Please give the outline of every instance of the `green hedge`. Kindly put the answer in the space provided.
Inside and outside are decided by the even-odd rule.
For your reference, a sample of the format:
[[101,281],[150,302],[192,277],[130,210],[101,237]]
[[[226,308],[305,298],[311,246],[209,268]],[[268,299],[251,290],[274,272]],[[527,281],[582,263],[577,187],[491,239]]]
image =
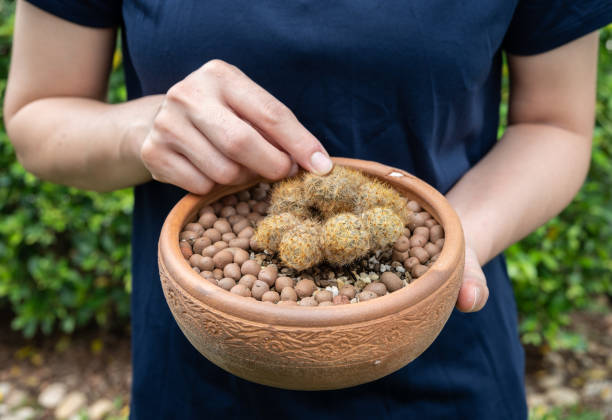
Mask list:
[[[0,226],[0,305],[9,306],[15,314],[12,323],[13,328],[20,330],[27,336],[32,336],[39,330],[47,334],[58,328],[67,333],[94,320],[101,325],[109,325],[111,320],[127,322],[129,315],[131,209],[133,202],[131,190],[124,190],[106,194],[88,192],[40,181],[26,172],[16,161],[13,149],[6,135],[2,121],[0,121]],[[2,52],[0,60],[0,86],[3,92],[6,83],[13,19],[14,3],[0,1],[0,48]],[[126,100],[121,71],[118,67],[111,79],[110,101]]]
[[[7,168],[0,173],[0,306],[9,306],[15,314],[12,326],[30,337],[38,331],[48,333],[57,329],[68,332],[93,321],[102,326],[110,325],[111,321],[127,322],[129,314],[130,275],[129,270],[132,197],[130,189],[107,194],[85,192],[40,181],[26,172],[15,160],[14,152],[0,122],[0,168]],[[538,344],[546,342],[554,346],[577,346],[581,341],[565,331],[570,309],[588,306],[595,296],[612,295],[612,241],[612,205],[611,201],[612,177],[612,61],[604,46],[612,44],[612,26],[602,33],[599,89],[593,161],[588,180],[578,197],[564,213],[509,250],[509,270],[514,282],[519,308],[522,315],[521,330],[524,342]],[[0,1],[0,89],[5,87],[12,29],[12,2]],[[119,57],[115,61],[117,68],[112,76],[109,98],[112,102],[126,100]],[[506,108],[503,104],[501,110],[503,115]]]

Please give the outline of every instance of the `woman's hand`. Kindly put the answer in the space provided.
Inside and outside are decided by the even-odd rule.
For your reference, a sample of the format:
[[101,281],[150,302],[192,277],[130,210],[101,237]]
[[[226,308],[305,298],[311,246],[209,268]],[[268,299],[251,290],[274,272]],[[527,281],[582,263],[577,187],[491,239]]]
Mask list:
[[234,66],[219,60],[211,60],[169,90],[148,134],[141,147],[141,159],[155,180],[173,184],[198,194],[206,194],[215,184],[239,184],[257,174],[271,180],[281,179],[296,172],[298,164],[307,170],[320,174],[326,174],[332,166],[326,151],[316,138],[302,125],[288,108]]
[[487,285],[486,278],[478,260],[476,253],[470,245],[466,244],[465,263],[462,285],[460,289],[456,305],[457,309],[463,312],[473,312],[481,310],[488,300],[489,292]]

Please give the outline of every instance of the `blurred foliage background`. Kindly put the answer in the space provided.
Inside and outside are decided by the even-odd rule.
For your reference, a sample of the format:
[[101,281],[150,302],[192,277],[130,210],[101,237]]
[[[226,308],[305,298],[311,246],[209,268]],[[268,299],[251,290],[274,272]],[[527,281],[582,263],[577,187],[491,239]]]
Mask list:
[[[69,333],[80,327],[94,322],[104,327],[119,323],[127,324],[129,315],[130,273],[130,242],[132,195],[130,189],[104,194],[82,191],[41,181],[29,174],[17,163],[14,152],[0,119],[0,306],[12,310],[12,327],[31,337],[40,331],[47,334],[57,330]],[[583,346],[581,336],[572,333],[569,314],[573,309],[586,308],[596,309],[598,302],[612,296],[612,24],[601,32],[596,126],[593,147],[593,159],[587,182],[571,205],[559,216],[507,251],[509,271],[513,281],[521,318],[521,335],[524,343],[575,348]],[[4,92],[7,76],[13,24],[14,3],[0,0],[0,89]],[[120,53],[118,49],[109,88],[109,101],[118,102],[126,99]],[[503,103],[500,110],[504,122],[507,107]],[[507,100],[507,80],[504,80],[504,96]]]
[[[572,332],[568,313],[574,309],[587,308],[598,311],[598,297],[609,301],[612,297],[612,24],[600,31],[600,40],[596,116],[593,141],[591,166],[586,182],[572,203],[558,216],[506,252],[509,273],[513,283],[521,320],[520,330],[523,343],[537,345],[546,344],[554,348],[579,348],[585,345],[582,337]],[[502,121],[505,118],[506,106],[501,106]],[[507,79],[504,91],[507,99]]]
[[[102,326],[109,326],[115,322],[126,322],[129,318],[131,214],[133,201],[131,189],[102,194],[83,191],[38,180],[24,170],[18,162],[0,119],[0,306],[9,307],[14,313],[12,327],[21,331],[29,338],[39,331],[47,334],[58,329],[68,333],[81,326],[94,322]],[[14,1],[0,1],[0,88],[4,94],[8,70],[14,15]],[[126,97],[120,53],[116,53],[109,89],[109,100],[115,102],[124,101]]]

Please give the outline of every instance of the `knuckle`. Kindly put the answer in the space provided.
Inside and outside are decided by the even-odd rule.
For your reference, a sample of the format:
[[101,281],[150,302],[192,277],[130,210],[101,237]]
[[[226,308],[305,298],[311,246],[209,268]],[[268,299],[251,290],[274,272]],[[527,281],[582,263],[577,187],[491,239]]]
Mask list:
[[279,101],[274,98],[271,98],[264,101],[262,105],[262,111],[263,123],[269,126],[274,126],[286,121],[291,118],[292,114],[290,110],[283,103]]
[[290,159],[281,159],[268,169],[267,177],[272,180],[279,180],[284,178],[288,175],[291,168],[291,163]]
[[141,148],[140,153],[141,159],[146,166],[150,166],[156,160],[157,154],[157,149],[149,139],[146,139]]
[[232,66],[226,62],[222,60],[217,59],[213,59],[204,64],[201,69],[203,73],[215,78],[221,78],[225,77],[233,72]]
[[167,91],[162,109],[172,110],[175,112],[191,112],[195,109],[198,109],[198,106],[203,98],[203,93],[202,86],[192,76],[188,76],[187,78],[176,84]]
[[232,184],[239,179],[241,172],[240,167],[236,165],[232,164],[233,165],[228,165],[224,168],[220,168],[216,174],[216,181],[221,184]]
[[203,195],[208,193],[212,190],[214,186],[214,182],[208,179],[203,179],[195,185],[191,187],[184,188],[196,194]]
[[174,120],[168,111],[162,108],[155,118],[153,122],[153,130],[163,135],[167,135],[172,133],[174,129]]
[[170,101],[180,103],[184,102],[186,97],[190,94],[191,90],[189,85],[186,81],[182,81],[175,84],[168,90],[166,94],[166,98]]

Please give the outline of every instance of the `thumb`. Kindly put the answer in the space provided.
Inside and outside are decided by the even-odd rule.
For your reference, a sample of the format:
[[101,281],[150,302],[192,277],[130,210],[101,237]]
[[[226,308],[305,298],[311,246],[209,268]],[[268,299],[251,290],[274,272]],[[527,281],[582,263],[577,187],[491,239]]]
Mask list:
[[457,309],[463,312],[476,312],[483,308],[488,299],[489,293],[485,275],[478,261],[474,250],[470,247],[466,247],[466,257],[462,285],[460,289],[456,305]]

